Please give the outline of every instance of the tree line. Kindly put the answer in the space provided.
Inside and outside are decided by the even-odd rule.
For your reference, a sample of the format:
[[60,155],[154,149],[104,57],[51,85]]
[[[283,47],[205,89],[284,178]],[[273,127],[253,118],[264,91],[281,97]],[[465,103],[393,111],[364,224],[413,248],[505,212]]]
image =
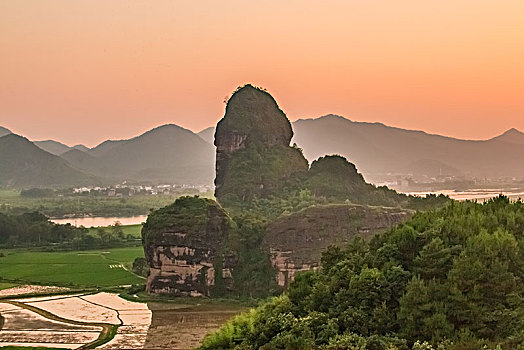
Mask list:
[[202,349],[417,349],[524,349],[524,202],[511,203],[508,198],[501,196],[484,204],[452,201],[443,208],[420,212],[407,222],[381,235],[376,235],[369,242],[357,237],[345,247],[331,247],[323,254],[320,269],[299,274],[286,293],[270,300],[257,308],[235,318],[218,331],[205,339]]
[[8,248],[31,247],[46,247],[49,249],[54,248],[64,250],[79,250],[111,247],[120,246],[136,240],[133,236],[125,235],[119,222],[107,228],[98,228],[93,232],[84,227],[76,227],[69,224],[62,225],[51,222],[45,215],[37,212],[31,212],[16,215],[12,215],[0,213],[0,247]]

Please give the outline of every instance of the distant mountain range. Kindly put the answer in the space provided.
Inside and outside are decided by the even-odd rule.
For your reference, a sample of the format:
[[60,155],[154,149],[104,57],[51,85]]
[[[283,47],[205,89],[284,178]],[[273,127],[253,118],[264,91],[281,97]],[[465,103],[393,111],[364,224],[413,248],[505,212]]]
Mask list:
[[211,144],[214,144],[215,127],[209,127],[199,132],[198,133],[197,135],[201,137],[202,139]]
[[3,127],[0,127],[0,137],[10,134],[11,134],[11,131],[10,130]]
[[175,125],[165,125],[149,131],[137,137],[128,140],[112,141],[106,141],[86,153],[76,148],[65,153],[61,156],[76,167],[97,175],[115,179],[125,180],[178,183],[183,184],[212,184],[214,176],[214,147],[203,140],[193,132]]
[[42,186],[61,185],[63,186],[97,184],[101,181],[94,176],[86,174],[74,168],[65,160],[41,149],[25,138],[14,134],[8,134],[0,138],[0,185],[17,187],[32,186]]
[[[292,141],[302,148],[306,157],[310,162],[328,154],[339,154],[350,160],[368,179],[379,175],[394,174],[432,177],[445,176],[492,177],[509,177],[524,178],[524,133],[515,129],[511,129],[492,139],[479,141],[465,140],[430,134],[420,131],[401,129],[378,123],[355,122],[336,115],[327,115],[316,119],[300,119],[292,123],[295,135]],[[213,143],[214,128],[207,128],[197,134],[208,142]]]
[[482,141],[462,140],[423,132],[390,127],[380,123],[372,123],[354,122],[336,115],[329,115],[316,119],[302,119],[293,123],[295,134],[294,141],[302,148],[309,161],[325,154],[338,153],[350,159],[363,174],[409,174],[433,176],[444,175],[465,175],[471,177],[524,177],[524,133],[512,128],[498,137]]
[[[215,151],[213,146],[191,131],[175,125],[165,125],[128,140],[106,141],[92,149],[79,145],[71,147],[52,140],[32,142],[18,135],[10,134],[9,130],[2,128],[0,132],[4,130],[6,135],[0,138],[0,186],[45,186],[78,185],[127,181],[162,183],[195,184],[213,184]],[[49,168],[44,168],[43,164],[49,164]]]
[[[0,127],[0,185],[24,186],[65,185],[122,181],[149,181],[154,183],[213,184],[215,150],[213,144],[215,127],[207,128],[198,133],[173,125],[165,125],[128,140],[108,140],[91,149],[81,145],[71,147],[52,140],[31,142],[23,137],[12,135],[8,129]],[[417,131],[390,127],[380,123],[355,122],[336,115],[329,115],[314,119],[301,119],[292,123],[295,135],[292,141],[302,148],[306,157],[310,162],[327,154],[340,154],[355,164],[361,173],[370,179],[379,174],[424,176],[429,177],[463,175],[469,177],[509,177],[524,178],[524,134],[514,128],[490,140],[478,141],[463,140]]]

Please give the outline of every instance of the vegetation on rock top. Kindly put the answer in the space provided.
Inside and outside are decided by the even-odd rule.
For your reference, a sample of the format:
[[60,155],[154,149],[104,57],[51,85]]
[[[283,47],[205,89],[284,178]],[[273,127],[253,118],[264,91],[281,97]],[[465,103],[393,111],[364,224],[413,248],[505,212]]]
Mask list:
[[425,199],[406,196],[384,187],[376,187],[367,183],[354,165],[342,156],[334,155],[322,157],[312,163],[310,167],[300,148],[289,145],[293,134],[289,121],[270,94],[262,89],[247,85],[238,89],[229,99],[224,118],[218,123],[215,136],[215,144],[217,148],[217,163],[215,196],[222,206],[233,212],[243,211],[252,208],[261,199],[279,202],[304,190],[310,191],[316,203],[328,202],[333,203],[347,202],[352,203],[419,209],[443,204],[448,200],[444,197],[432,197]]

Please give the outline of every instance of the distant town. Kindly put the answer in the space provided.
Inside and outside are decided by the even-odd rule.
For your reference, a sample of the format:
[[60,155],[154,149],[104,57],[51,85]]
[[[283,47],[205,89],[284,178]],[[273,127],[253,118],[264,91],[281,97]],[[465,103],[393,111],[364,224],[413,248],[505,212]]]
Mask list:
[[[156,195],[167,195],[181,193],[195,193],[195,194],[213,191],[214,187],[210,185],[184,185],[172,184],[150,185],[134,185],[124,183],[106,187],[92,186],[73,188],[71,193],[78,195],[88,195],[114,197],[124,197]],[[65,194],[60,192],[59,196]]]

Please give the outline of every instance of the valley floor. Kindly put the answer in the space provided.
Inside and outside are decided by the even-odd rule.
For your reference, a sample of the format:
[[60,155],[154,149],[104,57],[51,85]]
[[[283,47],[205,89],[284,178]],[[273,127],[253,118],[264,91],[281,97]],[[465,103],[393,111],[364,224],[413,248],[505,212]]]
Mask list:
[[75,288],[83,288],[116,287],[144,283],[144,278],[136,275],[130,271],[135,258],[144,256],[142,246],[84,251],[50,252],[34,251],[26,249],[8,249],[0,250],[4,256],[0,256],[0,272],[3,282],[22,284],[54,285]]
[[30,298],[6,299],[0,301],[0,310],[4,319],[0,334],[0,346],[42,346],[54,348],[81,349],[104,348],[102,349],[123,348],[122,344],[125,343],[127,348],[141,348],[144,344],[151,318],[151,313],[145,304],[128,302],[120,298],[115,294],[103,293],[90,294],[65,295]]
[[210,304],[203,300],[201,304],[186,304],[177,301],[144,303],[125,300],[113,293],[101,292],[32,297],[9,295],[32,290],[16,287],[3,290],[4,297],[0,301],[0,347],[41,347],[59,349],[191,349],[199,346],[206,334],[216,330],[233,316],[247,310],[245,307],[214,302]]

